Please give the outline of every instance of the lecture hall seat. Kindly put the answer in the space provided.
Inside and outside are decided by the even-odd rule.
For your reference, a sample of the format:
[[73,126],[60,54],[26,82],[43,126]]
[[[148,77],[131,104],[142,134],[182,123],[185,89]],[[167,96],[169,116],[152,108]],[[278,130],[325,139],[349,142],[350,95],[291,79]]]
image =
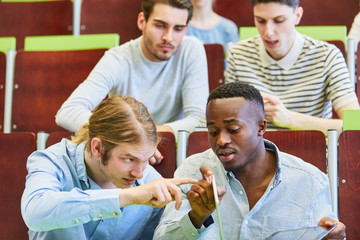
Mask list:
[[0,52],[0,132],[4,131],[3,130],[4,111],[5,97],[5,82],[6,64],[6,57],[4,53],[2,52]]
[[23,49],[25,36],[50,35],[56,35],[71,34],[73,8],[72,1],[53,1],[31,2],[8,2],[0,1],[0,20],[1,24],[0,31],[0,36],[15,36],[17,41],[16,49]]
[[[300,6],[304,8],[304,13],[300,22],[300,25],[346,25],[349,30],[351,26],[354,18],[359,11],[359,0],[346,0],[346,4],[342,4],[340,9],[338,0],[300,0]],[[249,1],[220,0],[222,1],[216,1],[214,9],[219,14],[234,21],[239,27],[244,26],[254,26],[253,7]]]
[[60,51],[81,50],[104,49],[109,49],[113,47],[118,46],[120,42],[120,38],[119,34],[115,33],[107,33],[103,34],[83,34],[78,36],[70,35],[58,35],[36,36],[29,36],[25,37],[24,48],[25,51]]
[[[271,141],[275,143],[281,152],[282,151],[294,155],[303,159],[303,160],[312,164],[319,168],[322,172],[326,173],[326,142],[325,135],[321,131],[309,130],[280,130],[278,131],[268,131],[264,134],[264,138]],[[208,135],[206,131],[200,131],[198,132],[194,132],[189,135],[187,146],[187,156],[204,151],[210,148],[208,141]]]
[[325,173],[327,172],[326,165],[326,140],[325,135],[321,131],[313,130],[280,130],[276,131],[268,131],[264,134],[264,138],[271,141],[275,143],[281,152],[282,151],[291,154],[300,158],[309,163],[313,164],[318,168]]
[[340,50],[343,55],[343,56],[346,60],[347,56],[346,53],[345,46],[344,42],[343,42],[339,40],[334,40],[330,41],[326,41],[329,43],[334,45]]
[[165,178],[173,178],[173,175],[176,169],[176,143],[175,136],[173,133],[164,131],[159,131],[158,134],[161,140],[158,145],[158,149],[163,156],[164,157],[160,164],[154,166],[155,169]]
[[359,218],[360,220],[360,160],[359,162],[360,150],[360,130],[348,130],[342,132],[339,137],[338,159],[339,199],[338,209],[340,221],[346,225],[346,235],[347,239],[360,239]]
[[138,15],[141,11],[141,6],[142,0],[104,0],[100,2],[97,0],[83,0],[81,7],[80,34],[109,33],[116,33],[120,34],[120,40],[121,44],[141,36],[142,32],[137,28],[137,19]]
[[209,91],[211,92],[213,90],[224,83],[224,50],[222,45],[220,44],[204,44],[204,46],[207,58],[208,70]]
[[119,44],[119,34],[86,34],[79,36],[65,35],[43,36],[26,36],[25,41],[24,50],[19,50],[16,56],[15,63],[14,86],[14,90],[10,92],[12,101],[11,109],[7,115],[11,115],[12,122],[5,127],[13,131],[30,131],[35,132],[44,131],[46,132],[64,130],[55,124],[55,114],[62,104],[79,84],[85,80],[93,68],[103,55],[106,50]]
[[1,161],[0,176],[1,180],[0,189],[0,213],[3,218],[0,224],[1,239],[28,239],[27,228],[22,218],[20,206],[21,197],[25,187],[25,178],[27,174],[26,166],[27,158],[32,152],[36,150],[36,141],[34,133],[26,132],[20,133],[0,133],[0,147]]
[[46,142],[46,148],[59,142],[64,138],[71,139],[71,136],[74,134],[69,131],[64,130],[62,131],[56,131],[50,132]]
[[356,88],[355,88],[359,103],[360,103],[360,41],[356,47],[357,47],[357,51],[356,55],[357,53],[356,64],[356,78],[355,80],[356,84]]
[[[296,26],[296,29],[299,33],[312,37],[312,38],[324,41],[341,41],[345,46],[346,42],[347,30],[346,26],[342,25],[325,25],[323,26]],[[240,37],[243,41],[244,40],[260,34],[255,26],[251,26],[249,27],[240,27],[239,29]]]
[[95,50],[63,51],[27,51],[19,50],[16,56],[15,63],[14,85],[12,111],[12,122],[11,127],[13,132],[31,131],[36,133],[40,131],[51,132],[65,130],[55,124],[55,115],[62,104],[69,96],[78,85],[86,79],[88,75],[99,60],[103,56],[105,49],[97,49]]
[[208,132],[206,131],[196,131],[189,134],[188,140],[186,148],[186,157],[188,157],[194,154],[202,152],[210,148],[210,145],[208,141]]

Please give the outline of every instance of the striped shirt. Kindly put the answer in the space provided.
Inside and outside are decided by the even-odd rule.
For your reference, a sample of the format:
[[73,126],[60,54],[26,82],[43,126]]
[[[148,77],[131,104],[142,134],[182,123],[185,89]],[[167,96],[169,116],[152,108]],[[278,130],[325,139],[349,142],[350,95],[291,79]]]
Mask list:
[[[322,118],[332,118],[332,106],[336,110],[345,105],[357,100],[354,90],[350,82],[347,66],[340,50],[333,45],[323,41],[319,41],[303,35],[297,32],[294,43],[288,54],[280,60],[273,60],[266,51],[260,35],[234,44],[228,56],[228,66],[226,74],[226,82],[241,81],[249,83],[253,85],[261,92],[277,96],[288,110]],[[277,128],[271,122],[268,127]]]

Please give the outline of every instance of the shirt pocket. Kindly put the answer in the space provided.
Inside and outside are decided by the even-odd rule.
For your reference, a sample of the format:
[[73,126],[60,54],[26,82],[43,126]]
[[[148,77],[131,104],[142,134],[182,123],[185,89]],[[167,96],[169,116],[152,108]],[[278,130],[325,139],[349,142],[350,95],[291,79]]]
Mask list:
[[311,219],[310,215],[305,214],[299,218],[298,216],[294,217],[289,216],[279,215],[264,216],[263,220],[262,235],[262,239],[265,239],[274,233],[278,231],[282,231],[287,230],[296,229],[304,227],[309,227],[311,224]]

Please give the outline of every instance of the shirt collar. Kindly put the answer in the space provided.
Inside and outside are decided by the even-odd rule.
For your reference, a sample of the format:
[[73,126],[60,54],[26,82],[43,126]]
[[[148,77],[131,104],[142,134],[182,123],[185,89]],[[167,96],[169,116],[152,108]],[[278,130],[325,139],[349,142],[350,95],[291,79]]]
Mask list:
[[[268,140],[264,139],[264,142],[265,148],[267,151],[271,151],[275,153],[277,169],[274,177],[272,181],[272,188],[276,187],[281,181],[281,175],[280,177],[281,167],[281,160],[279,157],[279,150],[275,144]],[[223,167],[223,171],[225,175],[228,182],[230,181],[230,178],[235,179],[236,179],[232,171],[226,171]]]
[[302,51],[305,40],[304,41],[304,36],[296,31],[295,30],[296,33],[294,43],[286,56],[279,60],[276,60],[271,57],[267,52],[261,37],[259,37],[254,41],[258,41],[260,54],[260,58],[263,66],[266,67],[270,67],[272,63],[277,65],[281,68],[287,71],[294,65],[296,61],[299,57]]
[[93,190],[98,190],[102,189],[98,184],[89,177],[88,177],[90,188]]
[[279,151],[276,145],[270,141],[269,141],[265,139],[264,140],[265,149],[268,151],[271,151],[275,153],[277,169],[275,175],[274,179],[273,177],[272,188],[275,188],[281,181],[281,174],[280,176],[281,170],[281,160],[279,157]]
[[75,155],[76,163],[76,167],[79,180],[84,183],[87,189],[91,189],[89,188],[91,187],[89,183],[88,178],[86,171],[85,158],[84,160],[85,146],[86,142],[83,142],[79,144],[76,149],[76,157]]

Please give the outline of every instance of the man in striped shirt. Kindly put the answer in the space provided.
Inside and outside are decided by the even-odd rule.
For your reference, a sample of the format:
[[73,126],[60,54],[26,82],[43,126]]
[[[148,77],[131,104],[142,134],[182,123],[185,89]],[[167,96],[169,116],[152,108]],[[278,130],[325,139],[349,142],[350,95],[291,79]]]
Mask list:
[[[226,74],[226,82],[239,81],[247,82],[255,86],[262,93],[265,105],[265,115],[267,120],[272,122],[268,124],[270,128],[311,129],[320,130],[326,134],[328,129],[337,129],[339,133],[342,128],[342,110],[347,109],[355,109],[360,107],[353,88],[350,83],[348,70],[341,52],[333,45],[302,35],[295,30],[295,26],[299,23],[304,10],[299,5],[299,0],[251,0],[255,19],[255,23],[260,35],[234,44],[228,56],[228,62]],[[333,107],[340,119],[332,119],[332,109]]]

